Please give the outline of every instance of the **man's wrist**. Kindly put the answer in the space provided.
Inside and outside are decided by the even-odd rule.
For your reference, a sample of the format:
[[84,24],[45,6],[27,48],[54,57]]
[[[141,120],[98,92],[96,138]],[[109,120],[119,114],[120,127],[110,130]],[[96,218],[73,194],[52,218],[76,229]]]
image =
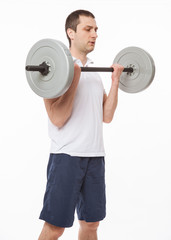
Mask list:
[[112,81],[112,87],[117,88],[119,87],[119,80],[115,80],[117,81]]

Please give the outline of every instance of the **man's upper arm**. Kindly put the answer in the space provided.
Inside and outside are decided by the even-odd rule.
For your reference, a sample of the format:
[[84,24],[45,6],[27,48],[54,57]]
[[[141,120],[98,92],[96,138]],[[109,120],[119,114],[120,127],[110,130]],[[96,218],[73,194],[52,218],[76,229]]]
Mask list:
[[44,102],[47,113],[51,121],[53,120],[53,104],[59,100],[59,98],[55,98],[53,99],[44,99]]

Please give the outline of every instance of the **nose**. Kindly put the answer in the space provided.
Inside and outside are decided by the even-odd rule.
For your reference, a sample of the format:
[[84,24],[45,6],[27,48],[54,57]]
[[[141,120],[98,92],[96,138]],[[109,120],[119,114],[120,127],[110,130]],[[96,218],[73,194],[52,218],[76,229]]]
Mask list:
[[96,39],[98,36],[96,30],[93,30],[92,33],[92,37]]

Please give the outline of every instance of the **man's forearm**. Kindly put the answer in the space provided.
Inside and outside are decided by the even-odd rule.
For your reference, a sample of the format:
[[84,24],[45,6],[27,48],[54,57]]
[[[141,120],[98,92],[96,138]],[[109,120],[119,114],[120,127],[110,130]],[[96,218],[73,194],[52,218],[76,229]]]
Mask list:
[[70,87],[66,93],[62,96],[60,98],[57,102],[53,103],[52,107],[53,111],[53,114],[56,120],[56,123],[60,122],[58,123],[59,127],[62,127],[66,122],[68,120],[72,113],[73,106],[74,100],[76,93],[77,87],[79,80],[78,78],[75,78],[72,83]]
[[123,71],[124,67],[121,65],[117,64],[113,64],[112,66],[114,69],[113,73],[112,74],[112,83],[110,91],[108,96],[105,100],[103,106],[103,121],[107,123],[110,123],[112,121],[114,114],[115,111],[117,106],[118,100],[118,91],[120,76]]
[[69,118],[71,116],[74,102],[74,99],[76,94],[77,88],[79,81],[81,70],[79,67],[80,66],[75,65],[74,68],[74,77],[70,87],[69,88],[65,94],[60,97],[56,99],[45,99],[45,104],[48,114],[49,117],[53,124],[60,128],[61,127],[64,125]]
[[118,100],[118,85],[114,84],[112,84],[109,94],[107,98],[104,103],[103,108],[103,121],[106,123],[110,123],[112,121],[114,114],[115,111],[117,106]]

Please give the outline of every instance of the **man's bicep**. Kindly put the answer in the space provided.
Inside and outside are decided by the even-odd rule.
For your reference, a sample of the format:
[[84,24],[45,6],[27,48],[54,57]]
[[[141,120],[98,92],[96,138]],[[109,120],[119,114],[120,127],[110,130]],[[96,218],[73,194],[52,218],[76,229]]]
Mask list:
[[44,99],[44,102],[46,110],[49,116],[50,116],[52,109],[53,104],[59,100],[59,98],[56,98],[52,99]]

